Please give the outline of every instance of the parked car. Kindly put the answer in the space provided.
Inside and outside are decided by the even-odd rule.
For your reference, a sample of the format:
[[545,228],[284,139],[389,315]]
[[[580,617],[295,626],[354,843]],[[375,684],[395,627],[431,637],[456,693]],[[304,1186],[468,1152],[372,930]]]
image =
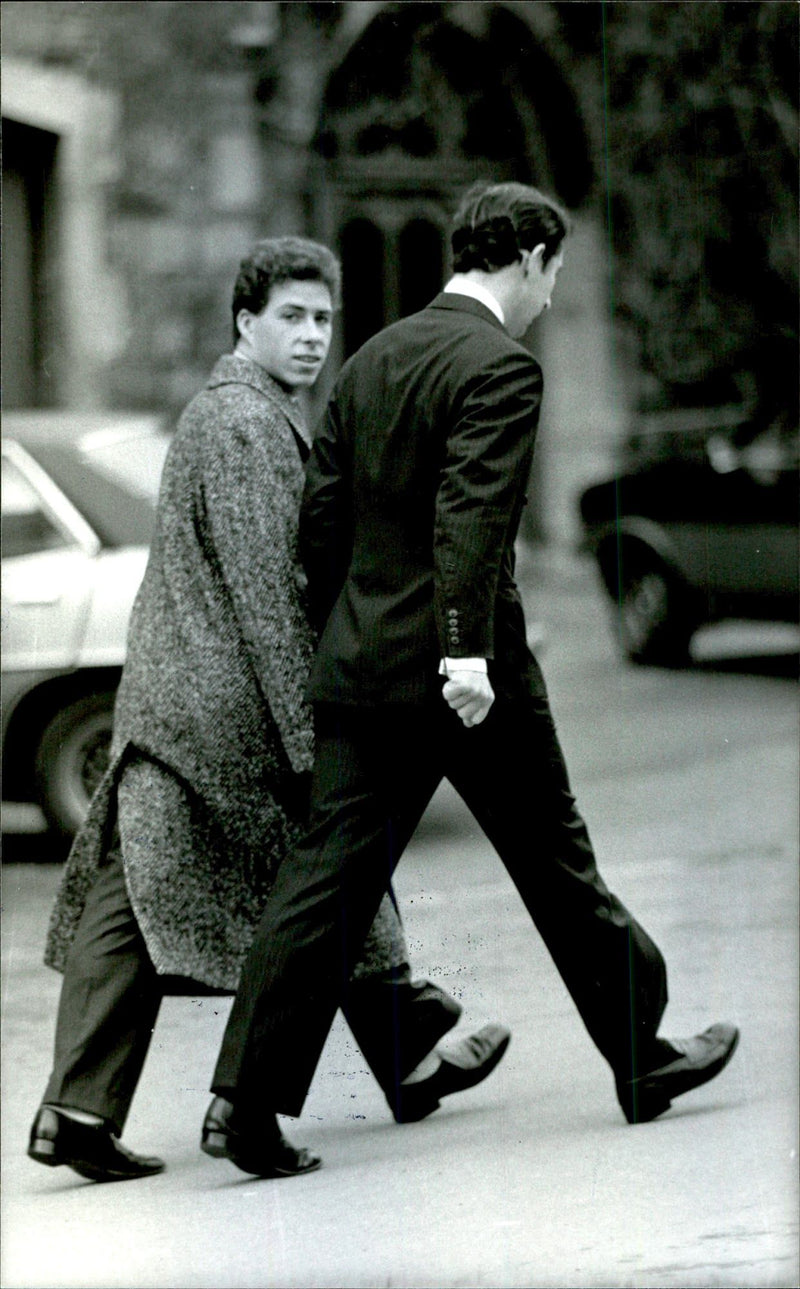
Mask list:
[[579,499],[586,548],[595,556],[611,605],[622,649],[635,662],[679,667],[689,661],[691,636],[699,626],[727,618],[797,622],[800,608],[798,581],[798,441],[795,427],[781,421],[761,430],[734,409],[672,413],[645,422],[628,443],[617,476],[588,488]]
[[38,801],[50,826],[65,836],[72,835],[86,813],[90,797],[107,764],[114,698],[124,660],[129,616],[144,570],[152,531],[159,480],[169,440],[155,417],[37,412],[4,414],[2,454],[2,735],[5,800]]

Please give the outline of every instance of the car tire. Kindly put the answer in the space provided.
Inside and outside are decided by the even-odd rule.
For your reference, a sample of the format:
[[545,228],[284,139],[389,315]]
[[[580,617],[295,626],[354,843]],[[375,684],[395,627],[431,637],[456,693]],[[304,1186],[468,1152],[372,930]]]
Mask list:
[[72,837],[83,822],[93,793],[108,765],[112,728],[115,691],[104,691],[78,697],[61,708],[43,729],[35,755],[35,773],[39,803],[50,828],[63,837]]
[[655,561],[642,561],[638,558],[623,569],[617,615],[620,643],[628,658],[633,662],[668,667],[681,667],[690,663],[690,642],[697,625],[697,619],[691,608],[688,590],[664,565]]

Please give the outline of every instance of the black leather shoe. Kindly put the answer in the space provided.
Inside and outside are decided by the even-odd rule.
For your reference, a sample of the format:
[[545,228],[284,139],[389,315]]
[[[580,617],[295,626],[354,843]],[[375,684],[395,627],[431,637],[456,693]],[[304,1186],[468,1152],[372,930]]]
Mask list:
[[84,1178],[100,1182],[128,1180],[154,1175],[163,1171],[166,1166],[161,1158],[138,1156],[124,1147],[105,1124],[95,1125],[78,1122],[52,1106],[44,1105],[39,1110],[33,1124],[27,1153],[33,1160],[51,1167],[67,1165]]
[[470,1088],[478,1084],[493,1071],[507,1050],[511,1036],[509,1029],[497,1024],[490,1024],[465,1039],[441,1056],[441,1064],[434,1074],[428,1078],[412,1084],[402,1084],[394,1090],[393,1116],[398,1123],[416,1122],[426,1117],[439,1107],[441,1098]]
[[620,1104],[629,1123],[633,1124],[651,1121],[670,1107],[672,1099],[706,1083],[722,1071],[733,1055],[739,1040],[739,1030],[731,1024],[714,1024],[700,1035],[685,1040],[673,1039],[666,1040],[677,1054],[675,1059],[633,1080],[617,1082],[617,1092]]
[[257,1125],[246,1127],[235,1124],[234,1105],[220,1097],[214,1097],[202,1126],[201,1149],[210,1156],[228,1159],[244,1172],[267,1178],[291,1177],[314,1171],[321,1166],[321,1159],[304,1148],[296,1149],[283,1136],[274,1117],[261,1117]]

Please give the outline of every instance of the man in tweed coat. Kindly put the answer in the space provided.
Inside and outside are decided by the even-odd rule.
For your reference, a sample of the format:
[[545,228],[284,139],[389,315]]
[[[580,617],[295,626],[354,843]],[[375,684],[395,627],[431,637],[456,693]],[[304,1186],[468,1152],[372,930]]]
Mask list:
[[[28,1153],[41,1164],[67,1164],[96,1181],[137,1177],[162,1170],[162,1160],[134,1155],[118,1142],[142,1068],[164,991],[232,991],[278,864],[295,839],[304,816],[313,745],[312,723],[304,695],[313,646],[296,555],[297,518],[310,439],[296,391],[314,382],[327,355],[339,285],[339,264],[324,246],[285,237],[260,243],[242,264],[233,294],[234,352],[218,360],[206,387],[185,410],[167,456],[150,559],[131,619],[127,660],[117,698],[111,764],[72,849],[52,918],[45,960],[65,972],[59,1007],[53,1071],[32,1129]],[[349,990],[348,1021],[397,1118],[419,1118],[435,1106],[425,1092],[434,1046],[458,1019],[461,1007],[433,984],[411,979],[403,933],[390,891],[382,901]],[[507,1032],[498,1028],[462,1043],[462,1064],[473,1082],[489,1073],[507,1044]],[[271,1161],[276,1173],[306,1171],[317,1162],[276,1136]]]

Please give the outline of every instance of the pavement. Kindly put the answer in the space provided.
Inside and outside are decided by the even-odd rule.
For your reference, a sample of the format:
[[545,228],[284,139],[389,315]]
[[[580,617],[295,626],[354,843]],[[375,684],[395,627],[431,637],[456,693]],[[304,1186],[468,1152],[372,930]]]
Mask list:
[[24,1154],[27,1131],[47,1077],[59,978],[41,965],[42,940],[59,871],[46,836],[8,835],[3,873],[3,1186],[0,1279],[3,1289],[296,1289],[481,1286],[635,1289],[682,1286],[797,1286],[799,1274],[797,1223],[797,694],[793,668],[766,637],[744,661],[727,639],[685,674],[630,667],[617,657],[592,571],[580,561],[551,554],[522,567],[528,607],[544,635],[542,659],[576,794],[591,828],[604,877],[656,938],[669,962],[671,997],[663,1032],[686,1036],[719,1019],[742,1027],[741,1048],[720,1078],[679,1100],[660,1121],[629,1128],[616,1105],[610,1072],[591,1044],[502,866],[447,785],[439,791],[395,880],[415,966],[461,998],[467,1029],[496,1018],[512,1026],[510,1051],[493,1076],[418,1125],[395,1126],[343,1023],[334,1025],[301,1120],[283,1123],[292,1141],[320,1150],[325,1167],[304,1178],[261,1182],[200,1154],[198,1143],[208,1084],[229,1003],[216,998],[167,998],[124,1138],[133,1149],[165,1156],[168,1171],[145,1181],[102,1186],[35,1165]]

